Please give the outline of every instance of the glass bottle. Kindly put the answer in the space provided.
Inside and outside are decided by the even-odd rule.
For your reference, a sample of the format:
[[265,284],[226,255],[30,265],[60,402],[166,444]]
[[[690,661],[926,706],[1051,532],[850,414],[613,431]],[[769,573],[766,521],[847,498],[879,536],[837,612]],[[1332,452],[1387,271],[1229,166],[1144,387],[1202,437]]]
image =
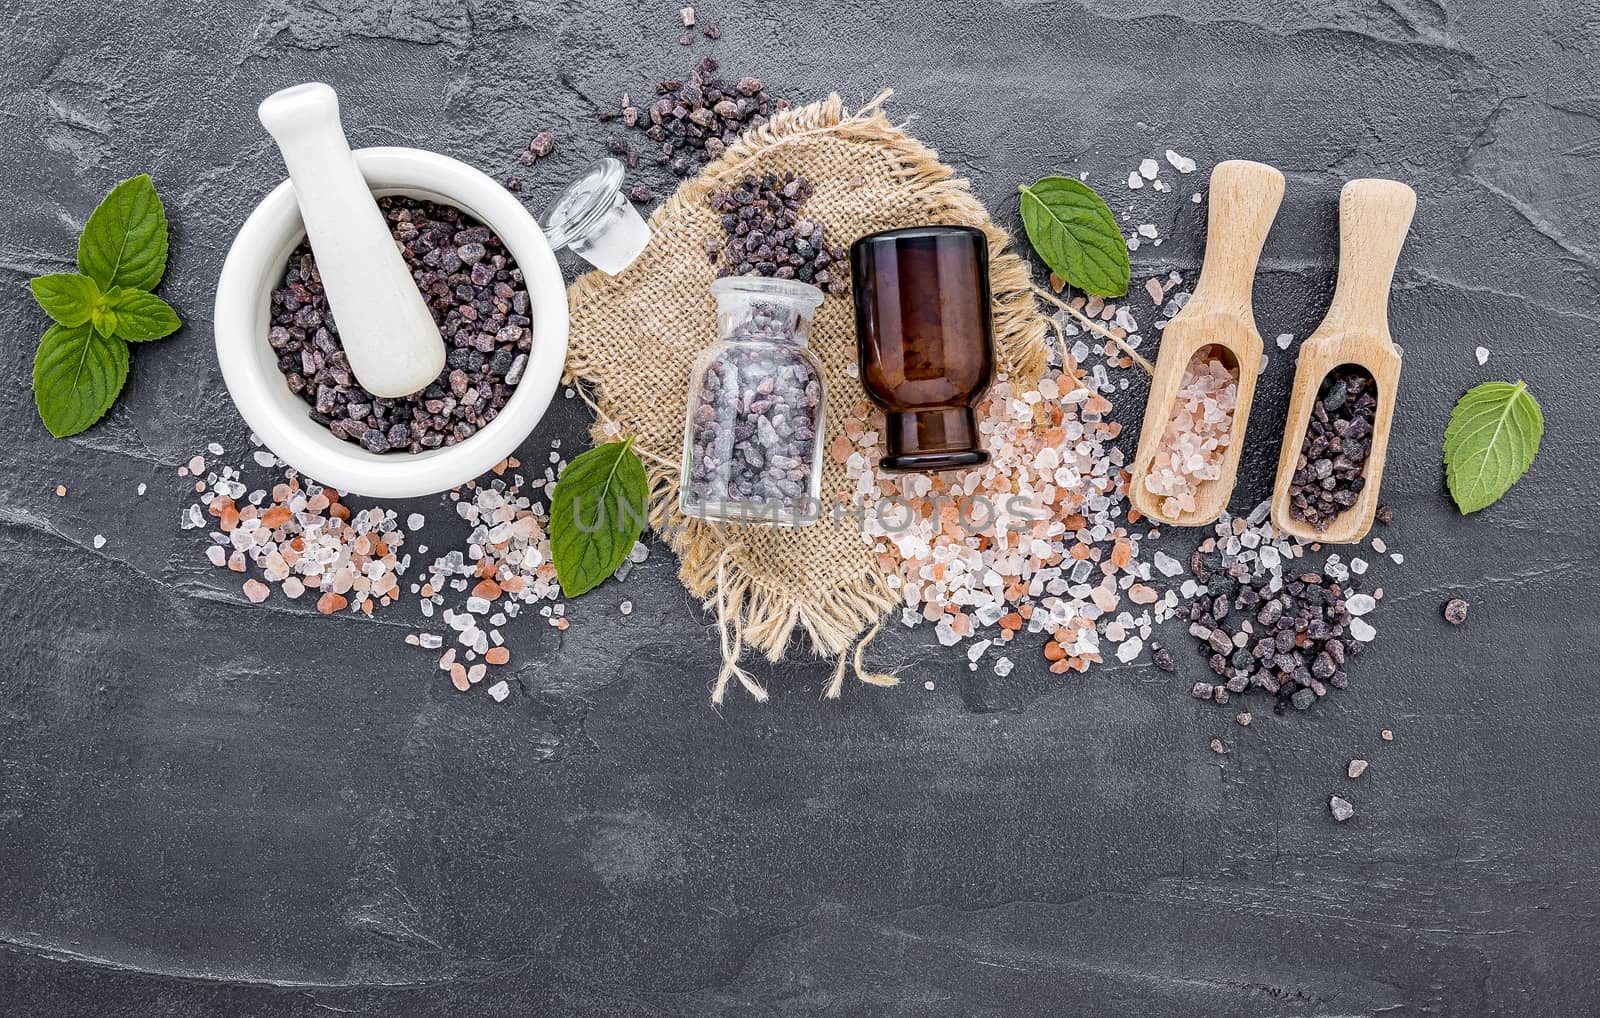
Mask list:
[[794,280],[743,276],[718,279],[710,288],[717,302],[718,341],[697,358],[692,369],[680,482],[680,509],[685,515],[706,520],[791,526],[813,523],[819,516],[825,395],[822,365],[808,347],[811,320],[825,296],[819,288]]
[[851,256],[861,378],[870,398],[887,413],[881,466],[887,470],[932,471],[971,466],[987,462],[972,409],[991,379],[993,335],[987,237],[981,229],[962,226],[923,226],[863,236],[852,245]]

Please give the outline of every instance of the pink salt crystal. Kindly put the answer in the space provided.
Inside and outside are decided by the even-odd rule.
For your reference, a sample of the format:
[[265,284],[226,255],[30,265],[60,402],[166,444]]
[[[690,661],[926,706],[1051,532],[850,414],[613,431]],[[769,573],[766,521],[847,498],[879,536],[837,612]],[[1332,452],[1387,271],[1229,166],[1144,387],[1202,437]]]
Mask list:
[[244,595],[253,603],[260,603],[266,600],[270,594],[270,588],[264,583],[253,578],[244,582],[242,587]]

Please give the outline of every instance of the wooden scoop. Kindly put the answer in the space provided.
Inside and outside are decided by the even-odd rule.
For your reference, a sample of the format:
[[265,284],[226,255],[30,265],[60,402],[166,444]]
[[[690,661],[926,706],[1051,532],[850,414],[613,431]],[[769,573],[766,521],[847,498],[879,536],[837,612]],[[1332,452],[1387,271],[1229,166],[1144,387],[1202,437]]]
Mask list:
[[[1261,250],[1282,198],[1285,184],[1283,175],[1270,165],[1233,159],[1216,165],[1211,175],[1207,246],[1200,279],[1187,305],[1164,329],[1131,478],[1130,502],[1146,516],[1172,525],[1197,526],[1215,521],[1226,506],[1232,493],[1264,346],[1255,324],[1252,308],[1253,281]],[[1220,348],[1222,361],[1238,372],[1237,395],[1230,440],[1217,479],[1202,482],[1196,492],[1194,509],[1173,515],[1162,511],[1164,496],[1148,491],[1145,481],[1170,418],[1185,369],[1197,351],[1210,345]]]
[[[1301,347],[1281,449],[1272,504],[1272,520],[1278,529],[1305,540],[1347,544],[1361,540],[1369,531],[1377,507],[1401,364],[1400,352],[1394,347],[1388,326],[1387,309],[1393,273],[1415,209],[1416,193],[1405,184],[1381,178],[1349,181],[1342,189],[1340,200],[1340,253],[1336,290],[1326,317]],[[1331,369],[1353,364],[1366,370],[1376,382],[1377,404],[1363,472],[1365,484],[1354,503],[1335,517],[1323,531],[1292,517],[1290,487],[1319,390]]]

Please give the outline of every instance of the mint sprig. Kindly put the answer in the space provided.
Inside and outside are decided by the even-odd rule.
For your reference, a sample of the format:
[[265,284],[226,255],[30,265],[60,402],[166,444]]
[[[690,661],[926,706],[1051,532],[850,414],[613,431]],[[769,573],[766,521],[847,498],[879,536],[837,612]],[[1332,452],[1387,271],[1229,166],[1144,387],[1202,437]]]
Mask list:
[[44,275],[30,280],[30,288],[41,308],[57,323],[42,336],[33,365],[34,397],[42,420],[54,437],[68,437],[95,424],[111,407],[126,381],[129,362],[128,343],[160,339],[176,331],[182,322],[167,302],[149,292],[158,285],[164,272],[168,253],[168,225],[163,206],[150,177],[142,174],[118,184],[90,215],[79,241],[77,256],[79,272]]

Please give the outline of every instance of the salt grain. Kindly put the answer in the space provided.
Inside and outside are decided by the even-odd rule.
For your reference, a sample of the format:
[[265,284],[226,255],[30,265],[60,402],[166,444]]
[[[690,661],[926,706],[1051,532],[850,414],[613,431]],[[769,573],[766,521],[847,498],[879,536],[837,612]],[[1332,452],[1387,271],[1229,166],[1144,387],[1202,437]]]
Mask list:
[[1353,616],[1363,616],[1371,612],[1376,606],[1376,600],[1370,595],[1362,593],[1350,595],[1346,600],[1346,609]]

